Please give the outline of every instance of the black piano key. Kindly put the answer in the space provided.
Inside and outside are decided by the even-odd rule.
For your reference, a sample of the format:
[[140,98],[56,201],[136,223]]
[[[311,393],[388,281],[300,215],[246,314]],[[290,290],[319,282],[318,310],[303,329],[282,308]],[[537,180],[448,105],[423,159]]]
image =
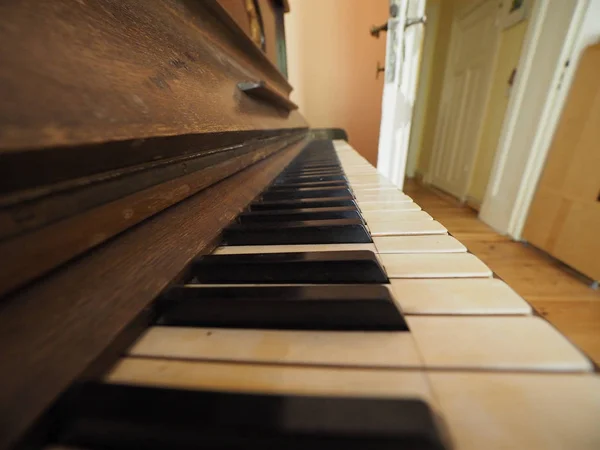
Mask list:
[[295,174],[299,174],[311,172],[317,172],[336,171],[338,172],[343,170],[339,164],[332,164],[327,166],[324,165],[320,166],[306,166],[306,165],[289,168],[282,172],[281,175],[287,175],[295,173]]
[[313,174],[293,175],[282,177],[277,179],[274,186],[284,184],[289,184],[306,182],[307,179],[310,182],[314,182],[319,180],[315,180],[315,177],[319,177],[319,179],[323,179],[326,177],[336,177],[344,179],[323,180],[328,181],[348,182],[345,178],[345,174],[341,173],[337,175],[335,174]]
[[314,181],[347,181],[344,175],[302,175],[304,176],[286,177],[277,179],[276,184],[285,183],[301,182]]
[[278,210],[285,209],[318,208],[343,207],[351,207],[358,208],[354,198],[349,196],[344,198],[335,197],[311,199],[313,198],[273,201],[261,201],[250,204],[250,211]]
[[300,164],[295,166],[291,166],[282,172],[284,174],[295,172],[307,171],[316,170],[341,170],[341,164],[337,161],[331,161],[327,162],[323,161],[319,163],[312,163]]
[[300,160],[296,163],[291,164],[282,172],[295,171],[305,169],[337,168],[341,167],[338,157],[329,157],[331,158]]
[[273,185],[263,192],[271,192],[291,192],[299,190],[325,190],[346,189],[350,190],[350,185],[346,182],[338,181],[334,184],[330,184],[320,185],[320,183],[309,183],[311,184],[294,183]]
[[339,174],[343,175],[345,173],[339,168],[332,169],[310,169],[294,171],[286,172],[282,175],[287,178],[291,178],[299,176],[306,176],[313,175],[311,176],[320,175],[334,175]]
[[301,154],[288,166],[289,168],[294,167],[309,165],[328,164],[334,164],[339,162],[339,159],[335,151],[321,152],[320,154],[312,153],[306,150]]
[[268,190],[284,190],[292,188],[312,187],[316,188],[333,186],[338,187],[349,187],[349,184],[345,181],[337,181],[332,181],[315,182],[295,183],[284,183],[272,185]]
[[370,235],[362,219],[339,219],[335,220],[323,220],[288,222],[271,222],[256,224],[232,224],[223,231],[223,242],[227,245],[278,245],[311,244],[356,243],[367,243],[372,242]]
[[407,325],[386,287],[377,285],[328,285],[322,286],[225,287],[205,288],[184,287],[180,286],[170,289],[161,299],[159,303],[160,315],[158,325],[292,330],[351,331],[408,331]]
[[443,450],[444,446],[437,430],[432,412],[426,402],[416,399],[351,398],[216,392],[87,382],[81,385],[67,397],[63,407],[63,416],[54,444],[94,449],[113,450],[138,449],[143,450],[244,449],[330,450],[340,448],[355,450],[370,448],[381,450]]
[[211,255],[203,256],[193,261],[190,272],[191,282],[233,284],[294,284],[308,283],[321,284],[344,283],[387,283],[388,280],[384,270],[373,252],[357,250],[357,251],[311,252],[264,254],[221,255]]
[[261,198],[266,201],[287,200],[301,198],[313,198],[336,197],[351,197],[352,194],[349,188],[329,187],[324,188],[301,188],[289,190],[277,190],[267,191],[262,194]]
[[311,164],[291,166],[283,172],[288,173],[296,171],[309,170],[319,170],[340,169],[340,164],[336,162],[332,162],[328,163]]
[[258,211],[242,213],[237,217],[237,221],[242,224],[273,222],[305,221],[320,220],[349,219],[356,219],[363,220],[357,209],[353,207],[339,207],[337,208],[313,208],[273,210],[267,211]]

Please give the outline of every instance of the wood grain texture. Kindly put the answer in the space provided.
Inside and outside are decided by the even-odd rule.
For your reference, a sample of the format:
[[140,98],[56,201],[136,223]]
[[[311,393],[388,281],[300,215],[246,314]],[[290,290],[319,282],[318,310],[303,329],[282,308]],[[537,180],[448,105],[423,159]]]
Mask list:
[[598,199],[600,188],[600,177],[597,172],[600,165],[600,153],[597,148],[600,137],[600,80],[598,76],[600,69],[600,43],[587,48],[583,53],[570,91],[545,162],[544,170],[538,184],[523,231],[523,238],[593,279],[600,280],[600,240],[597,235],[600,228],[600,203]]
[[265,146],[261,149],[227,159],[221,162],[108,202],[75,215],[52,223],[44,227],[0,243],[0,265],[4,268],[0,273],[0,295],[18,287],[91,248],[97,245],[205,188],[280,150],[285,145],[285,141]]
[[18,2],[3,2],[0,6],[0,40],[11,43],[0,47],[0,152],[63,145],[69,145],[191,133],[281,129],[307,126],[298,112],[288,114],[239,94],[235,85],[241,80],[265,80],[287,95],[292,87],[272,63],[214,0],[170,0],[151,2],[141,0],[57,1],[43,2],[25,0]]
[[80,146],[63,146],[16,152],[0,153],[0,208],[71,187],[64,184],[75,179],[77,184],[90,181],[88,177],[116,177],[138,169],[145,164],[155,164],[175,158],[191,157],[212,154],[257,141],[294,133],[302,132],[303,128],[286,130],[259,130],[223,133],[199,133],[105,142]]
[[[32,231],[47,224],[150,187],[197,171],[215,166],[228,160],[258,150],[279,145],[281,149],[287,144],[303,137],[303,132],[295,135],[288,134],[266,139],[254,139],[226,147],[219,147],[193,154],[147,162],[87,176],[81,176],[50,184],[42,184],[0,197],[0,240],[25,232]],[[152,138],[148,141],[160,140],[165,147],[179,147],[177,139]],[[35,183],[37,178],[34,172],[24,167],[24,171],[14,171],[24,178],[26,174],[30,176],[30,182]],[[107,158],[114,144],[106,144]],[[121,148],[126,146],[116,145]]]
[[532,305],[535,310],[552,324],[571,341],[589,355],[597,365],[600,361],[600,292],[592,289],[579,277],[559,262],[531,246],[516,242],[499,234],[478,219],[476,212],[437,190],[428,188],[407,179],[404,191],[436,219],[441,221],[455,237],[486,264],[514,290]]
[[194,256],[210,251],[221,231],[303,148],[300,142],[234,175],[155,216],[41,280],[36,284],[14,295],[0,306],[4,324],[0,331],[0,358],[7,369],[0,373],[0,449],[10,446],[72,381],[83,373],[149,304],[170,283],[177,278]]

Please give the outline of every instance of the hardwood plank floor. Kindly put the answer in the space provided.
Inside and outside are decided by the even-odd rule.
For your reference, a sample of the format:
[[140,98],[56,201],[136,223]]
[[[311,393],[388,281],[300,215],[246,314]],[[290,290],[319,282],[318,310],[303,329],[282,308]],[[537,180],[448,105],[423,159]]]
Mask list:
[[477,218],[477,213],[470,208],[459,204],[455,199],[440,192],[411,180],[406,181],[404,192],[408,195],[435,219],[439,221],[474,254],[487,264],[492,270],[532,305],[535,309],[589,356],[600,366],[600,291],[591,289],[584,279],[548,255],[532,246],[514,241],[497,233]]

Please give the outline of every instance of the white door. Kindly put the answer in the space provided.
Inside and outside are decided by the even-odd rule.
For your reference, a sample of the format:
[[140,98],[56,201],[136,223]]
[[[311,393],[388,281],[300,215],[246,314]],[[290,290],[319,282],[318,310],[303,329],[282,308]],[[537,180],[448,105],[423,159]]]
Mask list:
[[423,35],[424,17],[426,0],[390,0],[390,6],[396,15],[389,18],[388,23],[385,75],[385,80],[382,103],[382,113],[378,151],[378,170],[401,189],[403,187],[413,108],[416,94]]
[[497,0],[485,0],[465,11],[460,11],[453,20],[450,47],[445,73],[441,102],[437,120],[431,168],[425,180],[462,200],[466,197],[479,141],[483,118],[489,94],[492,73],[497,49],[498,31],[497,26],[498,4]]

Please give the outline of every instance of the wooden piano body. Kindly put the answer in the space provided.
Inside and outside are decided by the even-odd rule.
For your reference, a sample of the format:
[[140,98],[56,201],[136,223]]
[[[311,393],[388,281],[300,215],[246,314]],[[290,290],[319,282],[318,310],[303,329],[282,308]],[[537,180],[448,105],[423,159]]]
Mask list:
[[[0,287],[1,303],[0,448],[36,448],[53,445],[81,445],[79,441],[61,441],[59,432],[72,404],[101,396],[111,385],[161,387],[183,392],[276,395],[293,403],[308,396],[321,400],[364,400],[354,417],[335,424],[342,433],[392,433],[406,425],[393,420],[384,400],[418,399],[433,411],[436,434],[429,448],[551,448],[588,449],[600,447],[600,381],[591,362],[546,322],[430,216],[386,180],[343,140],[316,140],[288,95],[292,88],[280,71],[285,69],[283,18],[287,3],[275,1],[123,0],[37,2],[26,0],[0,5]],[[306,319],[301,306],[292,305],[284,327],[257,296],[253,313],[241,314],[234,297],[212,304],[199,315],[225,321],[220,326],[176,326],[187,314],[163,314],[164,300],[177,291],[186,296],[215,284],[264,283],[265,272],[253,271],[257,253],[274,259],[267,276],[283,285],[302,283],[302,294],[330,306]],[[290,195],[309,199],[308,207],[276,211],[288,219],[265,227],[274,215],[259,213],[264,205]],[[307,278],[298,281],[299,270],[284,271],[300,253],[326,271],[307,270]],[[359,282],[370,286],[359,263],[380,269],[376,302]],[[332,426],[340,413],[340,402],[321,416],[313,410],[310,427]],[[323,292],[314,287],[329,277],[339,277]],[[304,214],[301,224],[290,225],[289,214]],[[252,314],[268,324],[248,327]],[[100,389],[87,396],[78,388],[91,385]],[[350,203],[328,208],[331,198]],[[371,317],[372,303],[384,308]],[[309,190],[318,190],[317,209]],[[339,297],[347,294],[346,310]],[[344,191],[323,200],[333,190]]]

